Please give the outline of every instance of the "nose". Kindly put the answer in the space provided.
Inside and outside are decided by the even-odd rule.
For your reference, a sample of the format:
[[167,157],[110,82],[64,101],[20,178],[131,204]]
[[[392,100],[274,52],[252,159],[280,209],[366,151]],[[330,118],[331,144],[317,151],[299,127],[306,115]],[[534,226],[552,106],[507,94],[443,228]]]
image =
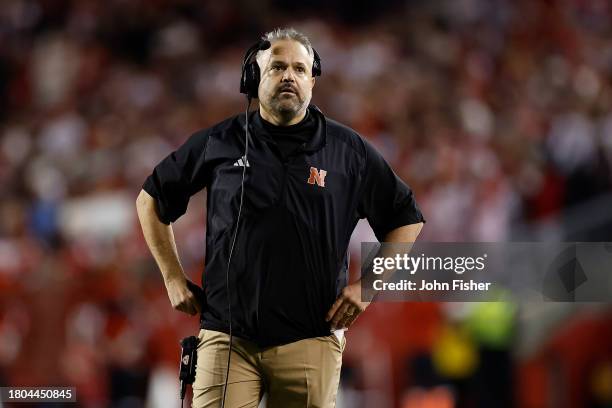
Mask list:
[[292,69],[288,68],[284,70],[281,80],[281,82],[295,82],[293,71]]

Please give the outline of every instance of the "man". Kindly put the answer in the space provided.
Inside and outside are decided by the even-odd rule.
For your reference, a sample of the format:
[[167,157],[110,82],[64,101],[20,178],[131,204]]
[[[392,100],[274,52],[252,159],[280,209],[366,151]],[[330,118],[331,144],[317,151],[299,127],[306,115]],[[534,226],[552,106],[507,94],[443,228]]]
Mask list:
[[[263,393],[267,393],[267,405],[274,408],[334,407],[345,340],[340,329],[347,329],[369,304],[361,299],[360,282],[347,285],[347,249],[352,231],[360,218],[367,218],[379,240],[391,242],[414,242],[422,226],[423,219],[411,191],[393,172],[381,156],[354,131],[326,117],[310,102],[315,81],[312,70],[317,57],[308,38],[292,29],[279,29],[264,35],[269,44],[259,48],[256,58],[260,73],[258,86],[259,110],[248,114],[249,142],[248,155],[245,159],[245,114],[237,115],[191,136],[185,143],[156,166],[137,199],[138,213],[146,240],[162,273],[171,303],[175,309],[191,314],[202,314],[197,374],[194,386],[194,407],[219,407],[223,396],[231,327],[233,338],[225,407],[257,407]],[[188,288],[179,260],[170,224],[185,212],[189,197],[203,188],[208,189],[205,273],[203,277],[204,298],[201,305]]]

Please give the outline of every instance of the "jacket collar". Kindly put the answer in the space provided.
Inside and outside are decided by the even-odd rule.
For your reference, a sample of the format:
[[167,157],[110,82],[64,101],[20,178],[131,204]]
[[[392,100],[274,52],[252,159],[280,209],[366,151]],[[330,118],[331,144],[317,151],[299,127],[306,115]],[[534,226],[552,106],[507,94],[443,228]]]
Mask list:
[[[327,134],[327,124],[325,116],[319,108],[315,104],[310,104],[308,107],[309,113],[312,115],[316,122],[315,132],[313,136],[305,145],[302,149],[303,152],[314,152],[319,150],[325,146]],[[250,120],[250,128],[254,135],[260,135],[266,138],[270,136],[263,125],[259,110],[256,110],[251,113]]]

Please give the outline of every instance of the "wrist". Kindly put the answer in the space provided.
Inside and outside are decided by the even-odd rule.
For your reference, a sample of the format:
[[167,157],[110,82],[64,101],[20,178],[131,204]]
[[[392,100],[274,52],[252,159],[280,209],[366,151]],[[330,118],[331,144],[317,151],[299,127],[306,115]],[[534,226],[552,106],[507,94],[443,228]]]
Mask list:
[[164,282],[166,286],[170,285],[179,284],[186,284],[186,279],[185,275],[181,272],[175,272],[162,275],[164,276]]

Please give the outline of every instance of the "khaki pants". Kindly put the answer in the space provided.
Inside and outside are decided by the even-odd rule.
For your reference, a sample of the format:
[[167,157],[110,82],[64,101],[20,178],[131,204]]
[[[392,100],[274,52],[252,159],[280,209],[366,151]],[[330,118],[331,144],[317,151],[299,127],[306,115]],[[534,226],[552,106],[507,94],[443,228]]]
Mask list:
[[[267,408],[334,408],[339,383],[342,355],[346,340],[340,340],[332,333],[328,336],[305,339],[280,346],[261,349],[251,342],[233,336],[233,343],[225,408],[257,408],[264,393],[267,393]],[[229,343],[229,334],[203,329],[199,334],[198,356],[196,377],[193,387],[193,408],[221,407],[221,403],[226,372]]]

